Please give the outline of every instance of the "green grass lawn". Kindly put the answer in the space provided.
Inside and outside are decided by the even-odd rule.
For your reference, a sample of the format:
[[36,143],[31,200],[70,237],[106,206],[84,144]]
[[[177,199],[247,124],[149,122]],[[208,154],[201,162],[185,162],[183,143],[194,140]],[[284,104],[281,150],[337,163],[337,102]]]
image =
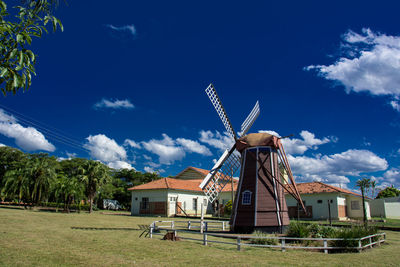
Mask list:
[[[300,251],[290,250],[284,253],[277,250],[261,248],[245,248],[238,253],[235,246],[218,244],[211,244],[206,247],[199,242],[189,241],[163,241],[159,235],[152,239],[146,238],[139,238],[138,224],[149,224],[155,220],[167,220],[166,218],[138,217],[124,216],[119,212],[104,214],[97,212],[93,214],[84,213],[76,214],[70,214],[5,208],[0,208],[0,266],[110,266],[114,265],[163,266],[268,266],[398,266],[400,261],[400,233],[387,231],[387,243],[381,247],[367,250],[361,253],[339,253],[326,255],[318,252]],[[93,229],[75,229],[74,227]]]

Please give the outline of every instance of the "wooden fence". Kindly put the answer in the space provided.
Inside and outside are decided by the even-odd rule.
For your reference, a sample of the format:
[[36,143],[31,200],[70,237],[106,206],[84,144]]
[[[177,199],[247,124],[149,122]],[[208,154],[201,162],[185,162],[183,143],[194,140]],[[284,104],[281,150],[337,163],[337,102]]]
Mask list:
[[[359,252],[368,247],[372,248],[375,245],[379,245],[385,241],[386,237],[386,233],[380,233],[360,238],[351,238],[347,239],[339,238],[305,238],[283,237],[265,237],[245,235],[232,235],[212,233],[205,232],[201,233],[173,228],[174,224],[172,223],[167,227],[159,226],[155,223],[165,222],[167,221],[155,221],[150,226],[150,232],[149,237],[151,238],[155,235],[164,235],[159,231],[173,231],[176,237],[180,233],[187,233],[200,235],[202,237],[198,238],[186,237],[180,234],[178,238],[196,241],[201,241],[206,246],[210,243],[214,243],[234,245],[236,246],[239,252],[243,246],[258,247],[277,248],[284,252],[288,249],[301,249],[322,251],[327,254],[329,250],[355,250]],[[351,247],[333,247],[329,246],[329,241],[357,241],[359,246]],[[277,240],[278,245],[257,244],[244,242],[242,241],[250,239],[273,239]],[[309,241],[322,242],[324,246],[300,246],[286,241]],[[209,236],[225,238],[231,240],[235,240],[234,242],[213,240],[208,239]],[[363,245],[363,240],[367,240],[367,244]]]
[[[200,230],[202,221],[200,220],[189,220],[187,221],[155,221],[151,224],[154,228],[173,229],[178,229],[196,230],[196,229]],[[214,230],[222,231],[229,230],[228,221],[207,220],[203,220],[203,230],[207,232],[207,231]]]

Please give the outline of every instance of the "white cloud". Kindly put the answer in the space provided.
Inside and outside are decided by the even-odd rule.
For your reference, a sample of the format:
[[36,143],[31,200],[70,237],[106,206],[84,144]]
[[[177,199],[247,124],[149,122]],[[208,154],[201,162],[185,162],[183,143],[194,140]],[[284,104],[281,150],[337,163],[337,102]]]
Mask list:
[[7,145],[5,145],[1,143],[0,142],[0,147],[5,147]]
[[398,101],[397,100],[393,100],[388,103],[395,109],[395,110],[400,112],[400,105]]
[[138,143],[130,139],[126,139],[124,142],[125,147],[126,146],[130,146],[130,147],[139,149],[141,148],[140,143]]
[[76,153],[72,153],[66,152],[66,154],[68,157],[69,158],[74,158],[78,155]]
[[[289,138],[281,139],[281,141],[284,147],[286,153],[289,154],[295,155],[296,154],[302,154],[309,149],[311,149],[316,150],[320,145],[325,144],[331,142],[331,138],[325,137],[321,139],[315,138],[315,134],[305,130],[304,130],[300,132],[301,139],[292,138],[292,139]],[[270,130],[263,130],[258,132],[263,132],[267,133],[280,137],[280,136],[277,132]],[[334,138],[334,142],[336,142],[338,138]]]
[[156,173],[161,174],[159,173],[163,173],[166,171],[163,169],[154,169],[153,167],[145,166],[144,169],[145,172],[152,173]]
[[153,139],[147,142],[141,142],[141,146],[142,145],[144,149],[159,156],[159,160],[161,164],[165,164],[169,165],[178,160],[180,160],[185,157],[185,152],[183,148],[179,146],[175,146],[175,142],[167,135],[162,133],[163,139],[159,140]]
[[385,181],[391,184],[395,184],[400,185],[400,169],[396,168],[392,168],[390,169],[384,173],[383,178],[384,176]]
[[223,134],[215,130],[215,134],[212,132],[208,130],[208,131],[201,130],[200,132],[200,136],[199,140],[202,142],[207,144],[222,151],[226,149],[229,149],[234,143],[234,139],[226,132]]
[[97,109],[103,108],[120,109],[133,109],[134,107],[134,105],[128,99],[122,100],[114,99],[116,100],[112,100],[104,99],[104,97],[101,101],[94,104],[94,108]]
[[169,165],[176,161],[182,160],[186,155],[186,153],[196,153],[201,155],[208,156],[212,155],[211,151],[206,147],[195,141],[189,139],[181,138],[173,139],[164,133],[162,136],[163,138],[159,140],[155,139],[151,139],[150,141],[144,141],[140,143],[141,147],[150,152],[159,156],[159,160],[160,164],[165,164]]
[[133,24],[129,25],[124,25],[119,27],[109,24],[105,26],[115,31],[120,32],[126,32],[133,36],[137,35],[136,34],[136,29],[134,25]]
[[353,149],[337,154],[312,157],[287,155],[294,174],[300,181],[311,181],[315,180],[335,184],[344,184],[349,183],[350,179],[346,176],[358,176],[362,173],[366,173],[386,170],[388,167],[387,161],[383,158],[381,158],[372,152],[367,150],[358,150]]
[[134,169],[134,170],[136,169],[132,167],[131,164],[125,161],[124,161],[116,160],[118,161],[114,161],[107,164],[110,168],[117,169],[117,170],[122,169],[130,169],[128,170]]
[[181,145],[186,151],[191,152],[192,152],[207,156],[211,156],[212,154],[210,150],[205,146],[200,144],[199,142],[183,138],[177,138],[176,140],[177,144]]
[[[398,75],[400,71],[400,36],[392,36],[379,33],[375,33],[369,29],[363,29],[361,35],[349,30],[343,37],[344,45],[348,50],[347,57],[341,57],[334,63],[330,65],[312,65],[305,68],[308,70],[315,69],[323,78],[340,82],[345,87],[347,92],[353,91],[358,92],[366,91],[374,95],[387,95],[395,97],[400,96],[400,75]],[[396,100],[390,103],[394,108],[398,110],[398,104]]]
[[115,140],[109,138],[103,134],[99,134],[97,135],[91,135],[85,139],[89,141],[83,146],[90,151],[90,155],[94,158],[107,163],[115,161],[124,160],[127,158],[125,149],[117,144]]
[[15,117],[6,113],[3,109],[0,109],[0,133],[10,138],[14,138],[16,145],[27,151],[42,150],[51,152],[55,151],[55,146],[50,143],[41,132],[32,127],[25,127],[18,123]]

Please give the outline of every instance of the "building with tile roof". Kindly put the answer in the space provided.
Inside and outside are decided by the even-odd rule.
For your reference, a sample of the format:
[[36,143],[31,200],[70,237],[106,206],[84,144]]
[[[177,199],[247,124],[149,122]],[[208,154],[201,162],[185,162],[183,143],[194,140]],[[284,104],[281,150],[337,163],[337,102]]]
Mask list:
[[[192,167],[188,167],[173,178],[164,178],[127,189],[132,192],[132,202],[131,215],[152,215],[173,216],[177,214],[200,215],[201,211],[201,203],[205,207],[206,213],[211,214],[215,211],[216,207],[210,204],[199,186],[203,179],[208,174],[208,170]],[[286,200],[290,217],[297,218],[323,220],[329,218],[329,211],[332,219],[362,218],[362,206],[361,195],[349,190],[326,184],[320,182],[298,183],[297,185],[298,189],[305,204],[308,214],[298,208],[297,203],[290,194],[286,194]],[[223,207],[232,197],[232,184],[227,184],[219,196],[218,204],[221,212]],[[234,178],[233,191],[236,192],[238,182]],[[367,202],[367,213],[369,217],[369,205]],[[290,189],[290,185],[286,185]]]
[[[191,215],[200,215],[201,211],[201,204],[205,207],[206,213],[211,214],[215,211],[216,207],[209,203],[203,192],[199,186],[202,181],[209,172],[203,169],[192,167],[188,167],[173,178],[164,178],[127,189],[132,192],[132,196],[131,215],[156,215],[171,216],[184,214]],[[222,191],[217,204],[220,208],[220,212],[224,212],[222,208],[232,197],[232,184],[227,184]],[[234,178],[233,188],[235,193],[237,186],[237,180]]]

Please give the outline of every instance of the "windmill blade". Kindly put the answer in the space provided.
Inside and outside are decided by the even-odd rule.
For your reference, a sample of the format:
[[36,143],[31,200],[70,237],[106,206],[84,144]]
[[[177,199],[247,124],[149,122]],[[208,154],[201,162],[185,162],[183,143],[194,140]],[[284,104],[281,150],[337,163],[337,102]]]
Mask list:
[[255,120],[256,120],[260,113],[259,103],[258,100],[250,113],[241,126],[241,131],[240,135],[243,136],[247,133],[253,124]]
[[214,166],[212,170],[209,172],[200,185],[200,186],[210,202],[213,203],[223,189],[231,180],[234,174],[236,173],[240,166],[240,155],[235,149],[234,145],[230,150],[226,150]]
[[230,136],[234,138],[236,141],[237,137],[237,136],[228,117],[220,99],[217,94],[216,90],[212,84],[210,84],[205,91],[212,103],[216,110],[226,129]]

